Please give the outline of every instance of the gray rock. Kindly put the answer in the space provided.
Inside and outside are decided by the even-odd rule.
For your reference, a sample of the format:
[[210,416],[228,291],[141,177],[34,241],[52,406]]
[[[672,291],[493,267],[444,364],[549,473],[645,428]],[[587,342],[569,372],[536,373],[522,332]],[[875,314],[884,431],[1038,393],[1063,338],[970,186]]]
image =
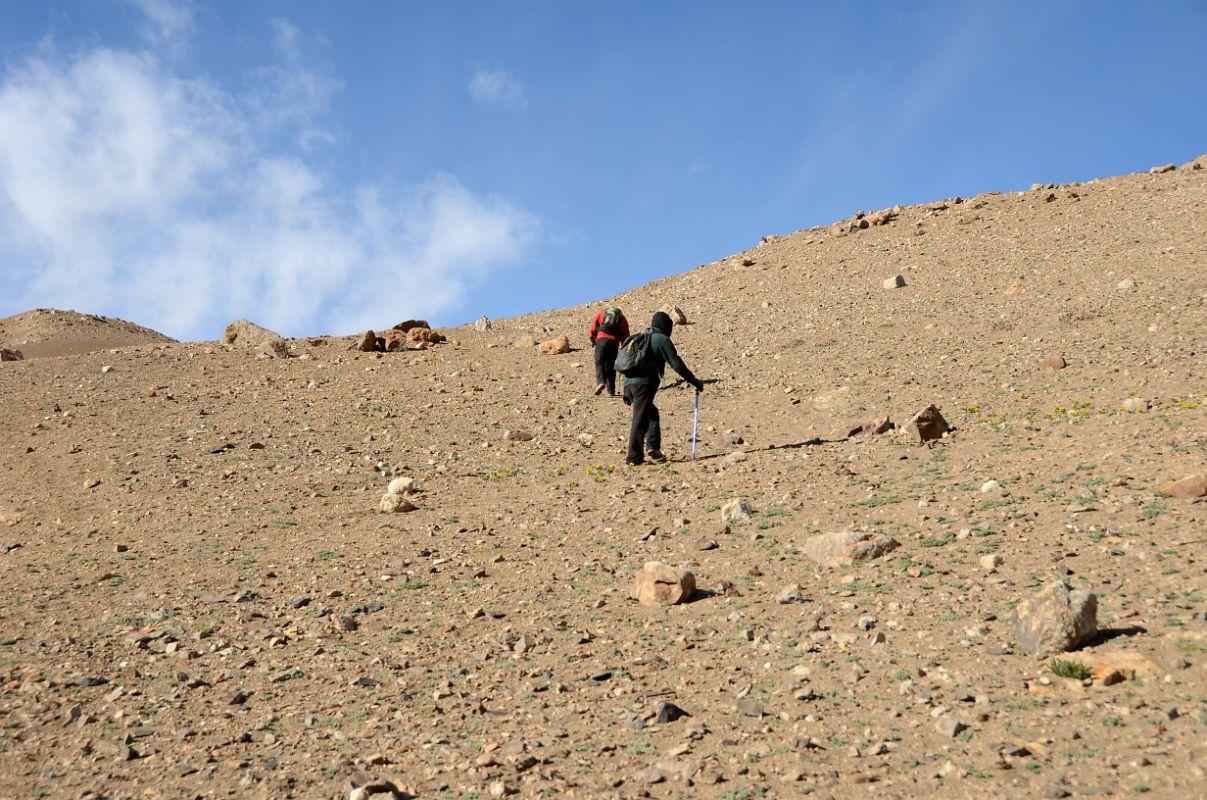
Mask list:
[[949,714],[945,714],[936,720],[935,727],[940,734],[949,738],[954,738],[961,732],[966,729],[965,725]]
[[480,333],[486,332],[492,329],[492,322],[487,316],[483,315],[477,319],[474,324],[475,330]]
[[745,500],[740,498],[730,502],[722,508],[721,513],[723,523],[730,525],[742,524],[748,522],[752,519],[753,509]]
[[243,347],[256,348],[268,342],[282,340],[281,336],[275,332],[244,319],[240,319],[229,324],[224,332],[223,342],[227,344],[236,344]]
[[851,531],[841,531],[812,536],[803,543],[802,550],[810,558],[823,566],[835,566],[871,560],[879,557],[899,546],[899,542],[889,536],[875,532]]
[[1045,659],[1053,655],[1074,649],[1097,633],[1097,600],[1095,595],[1086,591],[1073,589],[1066,583],[1058,580],[1035,595],[1022,601],[1015,609],[1014,636],[1024,650],[1037,659]]

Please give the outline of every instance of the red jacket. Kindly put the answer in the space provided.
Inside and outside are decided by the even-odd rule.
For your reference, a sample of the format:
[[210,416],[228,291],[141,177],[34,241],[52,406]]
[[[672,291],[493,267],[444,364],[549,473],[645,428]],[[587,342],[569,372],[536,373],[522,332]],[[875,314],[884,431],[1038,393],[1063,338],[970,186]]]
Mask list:
[[629,326],[626,318],[621,313],[620,326],[620,334],[619,336],[608,333],[600,329],[606,309],[598,312],[591,325],[589,331],[589,340],[593,345],[599,337],[612,339],[618,342],[622,342],[629,337],[630,333]]

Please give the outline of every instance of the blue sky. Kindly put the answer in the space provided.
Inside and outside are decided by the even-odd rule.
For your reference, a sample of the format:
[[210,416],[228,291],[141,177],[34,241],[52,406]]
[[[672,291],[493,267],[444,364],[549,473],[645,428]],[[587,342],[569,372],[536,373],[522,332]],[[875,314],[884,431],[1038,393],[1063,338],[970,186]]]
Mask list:
[[588,302],[753,246],[762,237],[831,222],[854,211],[1131,172],[1207,153],[1207,111],[1201,84],[1207,65],[1207,5],[1200,0],[1133,2],[832,2],[379,2],[99,0],[7,0],[0,16],[0,316],[45,306],[119,316],[185,339],[217,338],[228,321],[245,316],[289,335],[349,333],[419,316],[446,325]]

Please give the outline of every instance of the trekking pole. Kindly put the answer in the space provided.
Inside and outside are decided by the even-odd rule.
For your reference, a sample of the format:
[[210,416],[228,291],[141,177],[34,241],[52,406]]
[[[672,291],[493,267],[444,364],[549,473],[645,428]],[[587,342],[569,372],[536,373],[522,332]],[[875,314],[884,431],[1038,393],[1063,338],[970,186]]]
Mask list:
[[695,459],[697,446],[697,439],[699,408],[700,391],[696,391],[695,396],[695,403],[693,421],[692,446],[691,453],[693,461]]

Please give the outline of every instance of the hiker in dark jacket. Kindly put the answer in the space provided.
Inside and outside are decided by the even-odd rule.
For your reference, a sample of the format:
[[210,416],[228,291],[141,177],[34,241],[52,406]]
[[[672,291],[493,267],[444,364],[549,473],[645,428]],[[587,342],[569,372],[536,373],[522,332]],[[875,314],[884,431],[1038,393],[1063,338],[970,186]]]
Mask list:
[[596,383],[595,394],[600,395],[606,389],[610,396],[614,396],[616,375],[615,365],[619,344],[629,337],[630,333],[628,321],[618,307],[610,306],[596,315],[589,329],[589,340],[594,346],[594,353],[596,372]]
[[625,374],[623,397],[625,403],[632,406],[632,417],[626,461],[630,466],[644,464],[643,441],[651,461],[663,462],[667,459],[661,450],[660,414],[653,401],[661,382],[665,366],[669,364],[687,383],[694,386],[697,392],[702,391],[704,385],[680,359],[670,339],[674,323],[666,313],[660,311],[653,314],[650,333],[650,350],[653,357],[648,367],[637,374]]

